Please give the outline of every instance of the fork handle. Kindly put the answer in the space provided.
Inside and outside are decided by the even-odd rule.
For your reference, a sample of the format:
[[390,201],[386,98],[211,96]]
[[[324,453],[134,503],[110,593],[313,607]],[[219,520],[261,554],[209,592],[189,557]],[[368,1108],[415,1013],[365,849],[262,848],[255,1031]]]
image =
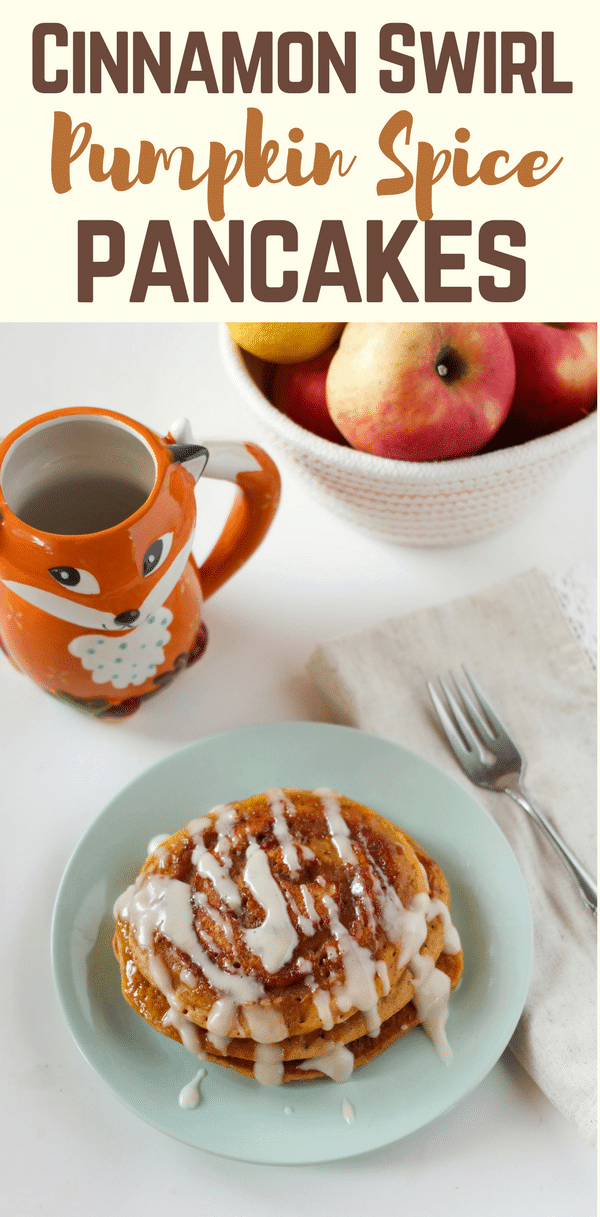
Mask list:
[[576,882],[583,902],[597,916],[597,887],[593,879],[577,860],[566,844],[565,844],[541,811],[535,807],[521,791],[505,786],[501,789],[521,806],[542,831],[549,841]]

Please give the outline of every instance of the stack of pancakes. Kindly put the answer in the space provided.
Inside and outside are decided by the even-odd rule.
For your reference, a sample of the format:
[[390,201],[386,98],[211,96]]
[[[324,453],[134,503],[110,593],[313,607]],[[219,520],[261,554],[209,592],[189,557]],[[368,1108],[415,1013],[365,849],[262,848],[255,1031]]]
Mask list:
[[450,890],[438,865],[407,834],[375,812],[331,790],[275,790],[217,808],[160,843],[149,856],[135,883],[116,901],[114,946],[126,1000],[153,1028],[185,1044],[193,1053],[269,1084],[327,1076],[341,1080],[420,1022],[429,1033],[442,1059],[452,1059],[444,1031],[448,996],[463,972],[461,946],[450,916]]

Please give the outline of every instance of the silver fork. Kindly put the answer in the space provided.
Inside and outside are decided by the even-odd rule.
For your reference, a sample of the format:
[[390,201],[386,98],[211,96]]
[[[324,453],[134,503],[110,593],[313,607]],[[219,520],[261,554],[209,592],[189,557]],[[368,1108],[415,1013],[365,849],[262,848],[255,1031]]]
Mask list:
[[[451,672],[455,694],[440,677],[439,682],[447,701],[447,708],[430,681],[426,683],[436,712],[447,739],[461,767],[474,784],[509,795],[530,817],[547,838],[576,882],[583,902],[593,913],[597,915],[597,888],[593,879],[581,865],[541,811],[532,804],[523,791],[522,780],[525,769],[525,760],[474,679],[463,665],[463,670],[475,699],[467,696]],[[485,759],[484,748],[492,756],[492,760]]]

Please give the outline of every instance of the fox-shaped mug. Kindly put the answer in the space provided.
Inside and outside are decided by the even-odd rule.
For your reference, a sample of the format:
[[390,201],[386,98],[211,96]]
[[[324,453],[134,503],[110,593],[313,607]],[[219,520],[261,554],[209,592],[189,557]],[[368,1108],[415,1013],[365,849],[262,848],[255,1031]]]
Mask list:
[[[277,508],[280,488],[279,472],[270,457],[256,444],[224,440],[195,443],[187,420],[179,420],[163,438],[135,420],[113,411],[82,407],[48,412],[21,425],[0,443],[0,644],[14,665],[55,696],[101,718],[121,718],[137,709],[141,700],[155,694],[201,655],[207,643],[202,604],[249,558],[266,534]],[[195,485],[201,474],[237,484],[237,495],[218,541],[199,568],[192,554],[196,517]]]

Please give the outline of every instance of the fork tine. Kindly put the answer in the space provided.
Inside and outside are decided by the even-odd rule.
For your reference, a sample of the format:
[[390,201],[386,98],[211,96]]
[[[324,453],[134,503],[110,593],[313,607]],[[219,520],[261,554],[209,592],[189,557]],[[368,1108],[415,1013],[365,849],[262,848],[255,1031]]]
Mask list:
[[[441,677],[439,677],[439,682],[458,726],[464,738],[468,748],[475,753],[483,760],[484,759],[480,740],[473,730],[464,713],[460,704],[450,689]],[[461,692],[454,677],[451,672],[452,679],[459,693]]]
[[464,743],[437,692],[431,682],[427,681],[427,686],[432,702],[440,723],[448,741],[458,761],[462,766],[466,753],[466,749]]
[[490,728],[490,724],[485,720],[478,707],[466,694],[459,684],[453,673],[450,673],[456,690],[466,714],[477,731],[482,738],[485,745],[492,750],[497,743],[497,737]]
[[514,746],[513,742],[506,728],[490,704],[477,683],[471,675],[465,665],[462,665],[464,673],[489,722],[492,729],[498,739],[509,743]]
[[[447,739],[459,763],[463,768],[470,753],[468,739],[470,735],[474,748],[479,752],[476,739],[466,723],[467,744],[461,736],[453,720],[432,683],[428,681],[427,686],[434,708]],[[438,678],[444,692],[448,697],[448,692],[442,680]],[[460,717],[460,707],[457,708]]]

